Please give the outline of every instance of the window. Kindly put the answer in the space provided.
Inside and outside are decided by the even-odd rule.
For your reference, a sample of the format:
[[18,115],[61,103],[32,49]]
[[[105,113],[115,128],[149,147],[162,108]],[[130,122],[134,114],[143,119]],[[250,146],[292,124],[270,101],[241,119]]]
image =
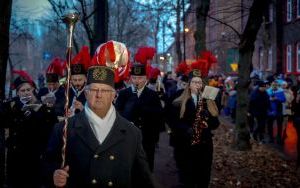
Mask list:
[[296,51],[297,49],[296,55],[297,53],[296,60],[296,64],[297,72],[300,72],[300,42],[298,42],[297,45]]
[[297,18],[300,18],[300,0],[297,0]]
[[268,51],[268,62],[267,69],[268,71],[272,71],[273,57],[272,51],[272,47],[270,47]]
[[286,72],[291,72],[292,64],[292,47],[291,45],[287,45],[286,52]]
[[287,8],[286,12],[287,11],[286,15],[287,17],[286,16],[287,22],[290,22],[292,19],[292,0],[287,0]]

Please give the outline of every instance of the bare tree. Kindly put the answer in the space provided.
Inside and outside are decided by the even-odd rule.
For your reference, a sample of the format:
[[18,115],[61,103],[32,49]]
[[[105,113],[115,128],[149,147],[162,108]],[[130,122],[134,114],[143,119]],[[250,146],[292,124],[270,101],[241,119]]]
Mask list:
[[[201,1],[196,10],[197,18],[197,29],[200,25],[200,30],[195,33],[196,44],[195,47],[196,53],[204,49],[205,49],[205,31],[203,30],[206,17],[214,21],[218,24],[221,24],[233,32],[232,38],[228,38],[228,42],[232,41],[233,42],[239,41],[238,45],[239,55],[239,67],[237,91],[237,105],[234,147],[240,150],[246,150],[252,148],[249,141],[250,137],[247,124],[248,94],[248,90],[250,82],[250,74],[252,67],[252,59],[258,32],[262,26],[263,18],[266,14],[271,0],[267,0],[263,1],[253,0],[249,7],[243,5],[232,4],[222,9],[216,10],[210,14],[208,14],[207,9],[209,6],[210,1]],[[241,32],[231,24],[237,20],[246,21],[246,25]],[[221,13],[225,13],[229,15],[224,19],[219,19],[216,15]],[[243,25],[239,26],[243,28]]]
[[1,1],[0,4],[0,32],[0,81],[0,100],[4,100],[5,98],[5,87],[6,73],[7,63],[9,51],[9,32],[11,15],[12,5],[12,0],[9,0],[5,1]]
[[198,54],[202,51],[206,49],[205,43],[206,39],[205,34],[205,30],[207,15],[209,10],[210,0],[203,0],[198,2],[198,6],[196,8],[196,30],[194,34],[195,42],[195,50],[196,54]]
[[107,0],[94,0],[94,8],[96,11],[96,13],[94,21],[94,32],[92,44],[91,48],[95,51],[98,45],[107,41],[108,31],[108,17],[109,19],[108,10],[108,4]]
[[[108,25],[108,4],[107,0],[79,0],[70,2],[65,0],[48,0],[52,7],[52,9],[55,13],[58,19],[62,18],[61,17],[67,9],[74,9],[81,13],[81,17],[80,21],[82,25],[78,24],[76,31],[79,29],[83,29],[85,31],[86,35],[90,48],[90,53],[93,54],[95,49],[100,43],[104,43],[107,39]],[[74,38],[77,38],[75,34]],[[75,39],[75,44],[77,44],[76,41]],[[90,18],[94,18],[93,20]]]
[[254,0],[252,5],[250,11],[247,23],[245,28],[241,36],[239,46],[239,53],[240,57],[239,64],[239,76],[237,88],[237,111],[236,118],[237,116],[236,123],[236,136],[235,142],[237,149],[242,150],[246,150],[250,148],[249,138],[250,139],[247,123],[247,109],[249,100],[248,99],[248,89],[250,82],[250,72],[252,63],[252,59],[254,48],[254,43],[256,39],[259,30],[261,26],[263,21],[263,17],[268,9],[269,4],[271,0],[258,1],[260,0]]
[[[9,51],[9,29],[11,16],[12,4],[12,0],[8,0],[6,1],[0,1],[0,54],[0,102],[5,99],[5,87],[6,73],[7,63]],[[4,185],[5,170],[4,172],[5,166],[4,162],[5,160],[5,140],[4,129],[1,128],[0,131],[0,186]]]

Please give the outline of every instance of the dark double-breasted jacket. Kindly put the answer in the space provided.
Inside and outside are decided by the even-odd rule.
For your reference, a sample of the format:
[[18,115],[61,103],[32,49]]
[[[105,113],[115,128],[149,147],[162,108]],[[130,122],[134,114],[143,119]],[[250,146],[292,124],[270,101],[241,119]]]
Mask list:
[[[57,121],[54,111],[46,106],[39,103],[36,103],[37,108],[23,108],[23,105],[17,96],[12,100],[2,104],[0,110],[1,128],[9,128],[9,135],[6,141],[7,151],[7,174],[9,186],[13,185],[17,187],[20,185],[30,187],[38,187],[38,181],[41,170],[40,161],[46,149],[47,144],[54,125]],[[30,174],[27,172],[29,171],[33,172]]]
[[[142,138],[140,131],[131,123],[118,114],[111,130],[102,144],[99,144],[91,128],[84,111],[83,111],[68,120],[66,156],[66,165],[69,165],[69,175],[67,186],[72,188],[103,187],[153,187],[152,177],[146,159],[141,140]],[[50,141],[45,160],[48,177],[52,179],[54,170],[60,168],[61,159],[62,137],[62,132],[63,124],[61,123],[56,125],[52,137]]]
[[[191,98],[187,100],[185,112],[182,118],[180,118],[180,108],[181,108],[180,104],[175,104],[174,101],[172,107],[173,105],[172,111],[170,117],[172,117],[171,122],[172,127],[171,128],[173,133],[172,134],[172,144],[176,146],[183,147],[187,147],[191,146],[191,142],[193,131],[193,127],[196,117],[197,108],[199,108],[194,103],[192,98]],[[213,136],[211,132],[211,130],[215,129],[219,126],[219,122],[218,117],[216,117],[212,116],[207,107],[206,101],[204,98],[203,103],[203,109],[201,113],[205,120],[208,126],[208,127],[203,129],[202,131],[201,138],[201,143],[211,143],[212,137]]]
[[128,120],[134,123],[138,127],[142,130],[143,138],[144,143],[151,144],[155,144],[158,139],[160,129],[163,125],[164,121],[163,118],[163,111],[161,103],[159,98],[156,92],[146,87],[143,90],[140,96],[138,98],[137,93],[133,92],[131,87],[121,90],[119,94],[115,104],[116,108],[120,114]]
[[73,89],[71,87],[69,90],[69,108],[70,108],[74,99],[74,96],[76,100],[80,102],[84,105],[85,105],[86,99],[84,92],[85,91],[81,91],[79,95],[77,97],[77,95]]

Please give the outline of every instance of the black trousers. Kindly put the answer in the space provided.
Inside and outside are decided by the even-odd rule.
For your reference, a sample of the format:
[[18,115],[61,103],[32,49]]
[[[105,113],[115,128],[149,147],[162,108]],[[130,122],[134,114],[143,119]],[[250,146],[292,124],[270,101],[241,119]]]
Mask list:
[[265,116],[255,116],[254,118],[256,119],[257,125],[255,129],[254,128],[254,133],[253,135],[256,140],[258,136],[261,142],[262,139],[263,141],[265,131],[266,123],[266,121],[267,117]]
[[275,120],[277,124],[277,137],[276,135],[277,140],[277,144],[282,144],[282,130],[283,116],[281,115],[277,115],[279,116],[269,116],[267,121],[268,127],[268,132],[270,139],[270,141],[273,141],[274,140],[273,135],[273,124]]
[[179,172],[179,177],[180,181],[183,185],[184,188],[205,188],[209,186],[211,173],[211,168],[213,156],[213,146],[212,139],[206,142],[198,145],[192,146],[187,147],[178,145],[174,147],[174,156]]

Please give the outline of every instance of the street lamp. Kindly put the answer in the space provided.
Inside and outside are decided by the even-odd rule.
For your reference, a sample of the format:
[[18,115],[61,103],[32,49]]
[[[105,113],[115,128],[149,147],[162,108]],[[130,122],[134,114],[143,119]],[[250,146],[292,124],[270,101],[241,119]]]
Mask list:
[[189,32],[189,28],[187,27],[184,28],[185,33],[188,33]]

